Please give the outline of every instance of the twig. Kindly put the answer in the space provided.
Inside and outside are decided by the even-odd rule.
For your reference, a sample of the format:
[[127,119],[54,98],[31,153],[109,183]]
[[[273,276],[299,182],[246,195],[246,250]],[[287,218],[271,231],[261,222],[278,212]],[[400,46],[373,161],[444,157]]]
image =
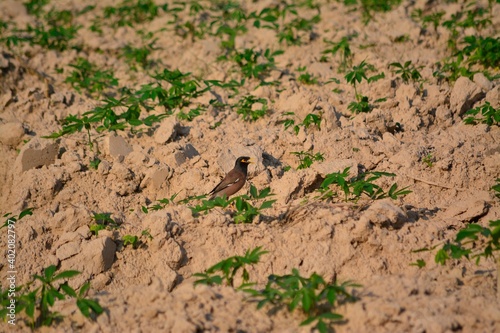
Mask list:
[[407,177],[412,179],[416,181],[419,181],[425,183],[429,185],[445,188],[450,189],[455,189],[463,191],[465,189],[461,188],[458,188],[452,187],[445,185],[439,184],[435,182],[430,181],[420,178],[408,175],[406,175]]

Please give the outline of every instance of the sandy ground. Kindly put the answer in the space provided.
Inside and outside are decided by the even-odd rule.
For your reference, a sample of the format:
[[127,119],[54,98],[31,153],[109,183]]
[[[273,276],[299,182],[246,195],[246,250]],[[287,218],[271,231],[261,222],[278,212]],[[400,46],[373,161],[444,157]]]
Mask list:
[[[434,263],[435,252],[412,253],[416,249],[437,245],[455,237],[457,230],[472,222],[484,225],[500,218],[500,203],[490,189],[500,175],[500,127],[481,124],[473,126],[463,124],[463,111],[489,101],[496,108],[500,107],[500,81],[477,76],[472,81],[464,77],[453,83],[433,77],[437,62],[450,55],[446,45],[450,33],[442,27],[425,29],[409,15],[417,7],[430,12],[445,11],[446,18],[465,7],[461,3],[406,2],[387,13],[376,13],[374,19],[364,26],[361,12],[336,2],[320,2],[321,18],[312,31],[300,33],[302,45],[280,44],[274,31],[247,26],[248,31],[236,37],[236,49],[283,50],[266,81],[279,81],[279,86],[260,86],[257,79],[247,79],[237,95],[215,86],[182,110],[202,104],[207,110],[189,122],[174,115],[142,131],[93,132],[94,150],[89,149],[86,132],[68,135],[56,140],[40,138],[61,129],[59,121],[70,114],[81,114],[99,105],[99,98],[78,92],[65,82],[77,57],[85,57],[101,68],[113,70],[120,86],[135,89],[154,81],[148,74],[168,68],[192,73],[192,78],[225,81],[242,79],[234,63],[216,60],[223,54],[220,37],[184,38],[171,29],[172,15],[161,12],[156,19],[133,27],[102,27],[102,35],[88,29],[94,18],[115,1],[103,0],[92,10],[73,19],[81,26],[75,42],[83,48],[56,51],[26,44],[9,49],[1,45],[0,148],[0,212],[18,214],[23,208],[34,207],[34,212],[17,223],[17,284],[22,284],[51,264],[83,272],[71,282],[77,287],[90,280],[92,286],[89,296],[99,301],[106,311],[93,322],[81,316],[72,300],[56,303],[56,309],[65,315],[64,320],[40,331],[134,332],[310,332],[311,326],[299,326],[305,315],[267,307],[257,310],[255,303],[246,301],[246,295],[228,286],[193,286],[193,276],[221,260],[259,246],[268,251],[249,271],[252,280],[263,286],[270,274],[287,274],[296,267],[304,277],[316,272],[330,282],[351,280],[363,286],[353,291],[359,300],[336,309],[346,320],[332,327],[337,332],[500,332],[500,304],[496,296],[496,272],[494,260],[481,261],[480,265],[464,260],[441,266]],[[255,159],[249,170],[249,180],[239,194],[249,193],[250,183],[260,190],[269,186],[277,201],[251,224],[235,224],[230,212],[219,208],[194,217],[186,204],[176,203],[183,198],[208,193],[243,154]],[[356,205],[316,200],[318,186],[327,174],[350,167],[353,175],[367,170],[396,173],[394,178],[380,180],[385,189],[395,181],[400,188],[408,186],[412,193],[394,200],[370,201],[363,199]],[[353,66],[364,60],[386,75],[381,80],[356,87],[371,100],[386,98],[369,113],[354,115],[347,107],[354,99],[354,90],[339,72],[340,56],[336,55],[320,62],[327,40],[338,41],[347,35],[356,35],[350,42]],[[143,45],[137,29],[156,32],[151,68],[133,71],[119,52],[126,44]],[[212,98],[231,105],[247,94],[267,99],[268,113],[255,121],[245,121],[233,109],[207,106]],[[1,19],[17,23],[19,28],[35,20],[18,0],[0,2]],[[410,61],[419,67],[424,83],[404,83],[388,67],[389,63]],[[100,231],[97,237],[89,232],[93,213],[110,213],[120,228]],[[282,123],[289,116],[299,123],[310,113],[321,116],[321,126],[301,127],[297,135]],[[291,152],[323,153],[324,160],[298,171],[299,159]],[[143,245],[137,249],[123,246],[123,235],[139,235],[148,229],[153,239],[141,238]],[[174,204],[146,214],[141,208],[178,193]],[[493,25],[482,31],[483,35],[498,36],[500,5],[493,5]],[[247,13],[273,5],[274,1],[242,2]],[[307,85],[297,80],[303,65],[319,84]],[[83,10],[84,3],[59,0],[57,9]],[[20,316],[15,328],[2,323],[2,330],[28,331]],[[299,15],[311,19],[318,11],[301,6]],[[1,284],[6,280],[8,267],[3,260],[0,264]],[[181,23],[193,19],[186,10],[177,14]],[[97,170],[88,166],[96,156],[102,160]],[[424,268],[409,265],[419,259],[427,261]],[[6,250],[6,233],[2,228],[1,249]],[[394,42],[398,36],[408,36],[405,42]],[[326,84],[331,77],[340,81]]]

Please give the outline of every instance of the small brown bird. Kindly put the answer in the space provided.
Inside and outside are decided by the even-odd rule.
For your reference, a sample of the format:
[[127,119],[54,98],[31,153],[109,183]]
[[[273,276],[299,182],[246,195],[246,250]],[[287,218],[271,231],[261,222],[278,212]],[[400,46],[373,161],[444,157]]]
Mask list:
[[236,159],[235,165],[233,169],[227,173],[226,177],[208,194],[211,195],[210,200],[211,200],[217,197],[222,197],[225,195],[227,199],[229,196],[234,194],[242,188],[245,183],[247,176],[247,172],[248,166],[251,162],[250,157],[243,156]]

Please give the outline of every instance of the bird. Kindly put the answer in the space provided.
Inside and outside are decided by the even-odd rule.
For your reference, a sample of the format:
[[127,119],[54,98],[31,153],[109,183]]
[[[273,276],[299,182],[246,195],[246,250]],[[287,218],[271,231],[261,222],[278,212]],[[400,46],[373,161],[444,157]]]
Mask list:
[[208,195],[210,195],[210,200],[220,197],[226,196],[226,198],[236,193],[242,188],[245,183],[247,177],[247,173],[248,165],[252,163],[251,158],[247,156],[244,156],[237,158],[234,168],[230,171],[229,171],[225,177]]

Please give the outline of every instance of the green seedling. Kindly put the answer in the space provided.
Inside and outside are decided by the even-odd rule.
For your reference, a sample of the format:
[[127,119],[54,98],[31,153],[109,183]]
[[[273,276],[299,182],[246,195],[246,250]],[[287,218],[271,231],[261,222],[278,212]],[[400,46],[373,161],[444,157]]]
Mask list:
[[423,29],[427,29],[429,23],[430,25],[431,23],[434,29],[435,33],[437,33],[437,29],[440,25],[442,19],[446,13],[443,11],[435,12],[428,15],[424,15],[424,13],[422,9],[415,9],[411,14],[412,18],[417,21],[421,21],[423,26]]
[[[273,52],[269,49],[262,51],[255,51],[252,49],[244,49],[243,52],[234,51],[235,54],[231,58],[238,66],[244,78],[255,78],[263,81],[268,76],[270,72],[276,68],[275,61],[275,57],[284,53],[281,49]],[[227,57],[220,57],[219,60],[223,59],[227,59]]]
[[297,170],[309,168],[314,162],[320,162],[324,161],[324,157],[322,153],[319,152],[315,154],[308,152],[301,151],[299,152],[291,152],[291,153],[299,158],[299,164],[297,168]]
[[361,83],[363,79],[369,83],[374,82],[386,76],[383,72],[367,78],[367,71],[373,71],[375,70],[374,66],[363,61],[358,65],[353,67],[351,71],[347,72],[345,76],[346,81],[353,86],[355,93],[356,101],[349,104],[348,109],[354,113],[367,112],[371,111],[372,107],[369,103],[368,97],[358,94],[357,85]]
[[[234,204],[235,211],[233,215],[234,223],[249,223],[253,222],[254,218],[260,215],[264,209],[272,208],[273,203],[277,200],[266,200],[266,198],[273,195],[270,192],[270,188],[265,188],[259,192],[252,184],[250,187],[250,196],[244,195],[234,197],[228,200],[226,197],[217,197],[212,200],[202,200],[202,203],[195,206],[188,207],[192,210],[193,216],[195,216],[201,213],[206,213],[211,210],[218,207],[224,209]],[[257,201],[257,202],[262,201],[261,206],[253,206],[248,200]]]
[[140,241],[138,236],[128,235],[124,235],[122,239],[123,243],[124,248],[125,247],[129,245],[131,245],[133,249],[137,249],[137,248],[139,245]]
[[291,275],[273,275],[269,276],[265,289],[261,291],[256,291],[252,289],[246,289],[258,301],[257,306],[258,310],[267,304],[271,304],[278,309],[286,306],[290,313],[296,309],[300,309],[308,317],[299,325],[303,326],[315,323],[313,327],[322,333],[330,332],[332,324],[343,320],[343,316],[332,311],[337,306],[346,302],[353,302],[357,299],[347,291],[347,288],[355,288],[361,286],[348,282],[339,285],[336,283],[326,283],[323,277],[315,273],[308,278],[301,276],[298,270],[294,268]]
[[125,46],[122,50],[121,55],[125,60],[128,65],[129,65],[131,70],[136,71],[138,70],[138,66],[143,69],[147,69],[151,67],[153,63],[149,58],[152,52],[157,49],[154,45],[157,39],[155,39],[145,45],[140,47],[136,47],[129,44]]
[[12,213],[7,213],[2,216],[7,219],[6,220],[2,226],[0,226],[0,230],[1,229],[5,227],[12,231],[12,233],[14,233],[15,225],[18,221],[22,219],[23,217],[33,215],[33,209],[35,208],[28,208],[24,210],[17,216],[12,216]]
[[268,109],[267,108],[267,99],[263,98],[258,98],[252,95],[248,95],[241,98],[233,107],[235,109],[236,113],[241,115],[243,120],[248,121],[255,121],[263,117],[267,114]]
[[[495,257],[494,253],[500,251],[500,219],[493,221],[489,221],[489,227],[484,227],[478,224],[474,223],[469,224],[465,227],[459,230],[453,241],[449,241],[444,244],[437,245],[430,248],[421,248],[412,252],[419,252],[432,251],[439,247],[441,248],[435,253],[435,263],[444,265],[451,259],[459,260],[465,258],[468,260],[475,259],[477,265],[479,265],[481,258],[489,259]],[[497,297],[500,299],[500,267],[500,257],[496,257],[497,265]]]
[[[478,32],[492,24],[492,22],[489,17],[483,18],[489,12],[485,8],[477,7],[468,10],[464,12],[460,11],[454,14],[452,14],[450,19],[443,22],[442,25],[450,31],[450,35],[448,41],[448,46],[451,51],[454,52],[458,51],[458,44],[460,33],[462,32],[467,28],[473,28]],[[475,6],[474,3],[470,3],[466,6],[470,8]]]
[[[296,125],[294,119],[292,118],[288,118],[283,121],[284,127],[285,125],[285,130],[291,127],[296,135],[300,132],[300,127],[302,127],[306,129],[310,127],[311,125],[315,125],[318,129],[318,130],[322,129],[320,128],[321,120],[322,120],[321,115],[313,114],[314,113],[309,113],[303,120],[302,122]],[[296,114],[292,112],[286,112],[282,114],[285,116],[293,116]]]
[[490,126],[494,125],[500,125],[500,109],[493,108],[489,102],[485,102],[485,104],[481,106],[474,108],[470,110],[465,113],[464,123],[473,125],[479,123],[486,124]]
[[[435,263],[445,265],[447,261],[453,259],[458,260],[465,258],[468,260],[475,259],[477,265],[479,265],[481,258],[485,259],[494,258],[497,263],[497,297],[500,301],[500,256],[495,257],[495,253],[500,251],[500,220],[490,220],[488,227],[484,227],[476,223],[471,223],[458,231],[453,241],[447,241],[446,243],[433,246],[430,248],[421,248],[412,252],[421,252],[432,251],[439,247],[441,248],[435,253]],[[496,179],[497,184],[490,188],[495,192],[495,196],[500,199],[500,179]]]
[[44,10],[44,7],[51,1],[49,0],[31,0],[23,3],[29,15],[33,15],[37,17],[39,17],[43,14]]
[[105,89],[119,85],[118,84],[118,79],[114,77],[112,70],[99,70],[96,65],[91,63],[87,60],[81,57],[76,60],[75,63],[68,65],[75,68],[65,80],[64,82],[68,83],[80,93],[84,90],[91,95],[95,95],[99,96]]
[[174,29],[175,34],[183,38],[187,38],[190,34],[192,43],[197,39],[203,39],[205,35],[210,32],[210,25],[208,24],[208,20],[204,20],[200,17],[207,12],[205,7],[197,1],[194,1],[189,4],[189,16],[191,19],[186,21],[182,21],[177,14],[177,12],[181,12],[185,10],[187,3],[175,3],[181,7],[175,7],[169,10],[170,14],[174,16],[173,20],[168,23],[171,24],[175,24]]
[[314,15],[311,19],[307,19],[299,17],[296,17],[289,22],[282,25],[281,30],[277,34],[278,39],[280,43],[284,42],[288,45],[301,45],[302,43],[303,33],[310,33],[313,29],[315,25],[321,21],[320,15]]
[[191,109],[186,113],[180,110],[176,117],[180,120],[185,120],[190,122],[194,120],[194,119],[202,114],[202,112],[204,112],[207,110],[203,107],[199,106]]
[[199,284],[210,285],[221,285],[224,283],[229,286],[234,286],[234,280],[239,270],[242,270],[241,276],[242,284],[237,288],[247,288],[251,285],[248,271],[246,266],[252,266],[258,263],[263,255],[269,252],[261,249],[263,247],[257,247],[252,250],[247,250],[244,256],[234,256],[226,259],[210,267],[203,273],[196,273],[192,275],[198,278],[194,283],[195,286]]
[[500,37],[492,38],[494,37],[486,37],[466,36],[463,40],[466,46],[456,55],[460,57],[463,52],[463,56],[467,57],[467,64],[469,67],[476,65],[480,65],[486,68],[498,68],[500,65]]
[[352,59],[353,55],[349,43],[352,39],[352,38],[357,37],[357,33],[349,36],[342,37],[339,42],[333,42],[326,40],[323,41],[331,47],[326,49],[321,53],[325,55],[330,54],[334,57],[337,53],[340,55],[340,65],[338,69],[338,73],[345,72],[352,64]]
[[410,36],[407,34],[403,34],[405,35],[400,35],[394,38],[393,41],[395,43],[405,43],[409,41],[410,41]]
[[38,45],[44,48],[60,51],[64,51],[70,48],[70,44],[71,40],[75,39],[77,33],[81,26],[70,25],[66,27],[57,25],[47,27],[44,25],[39,25],[33,26],[28,24],[26,29],[22,30],[14,30],[15,35],[4,37],[0,40],[4,41],[9,48],[13,45],[19,45],[20,43],[29,42],[30,45]]
[[[43,275],[34,274],[32,280],[25,285],[20,287],[15,291],[16,295],[15,299],[16,303],[16,314],[24,311],[28,318],[27,324],[33,329],[43,326],[51,326],[56,321],[63,317],[57,312],[52,312],[51,307],[55,305],[56,300],[64,300],[68,297],[76,299],[76,304],[81,313],[88,318],[94,318],[99,315],[104,311],[97,301],[85,297],[90,286],[89,283],[84,284],[78,292],[69,285],[68,281],[62,282],[74,277],[81,273],[73,270],[63,271],[55,275],[57,270],[56,266],[52,265],[44,269]],[[0,313],[0,317],[4,319],[9,311],[6,307],[5,301],[10,299],[2,298]],[[33,290],[33,285],[38,287]]]
[[327,283],[323,277],[315,273],[308,278],[302,277],[297,269],[292,269],[292,275],[269,275],[267,284],[263,290],[257,290],[252,287],[256,284],[251,282],[247,267],[252,266],[260,262],[260,257],[268,252],[259,247],[246,252],[244,256],[234,256],[221,261],[208,269],[203,273],[197,273],[192,276],[199,278],[193,284],[216,285],[224,284],[234,287],[234,281],[238,271],[242,270],[241,277],[241,284],[236,288],[250,294],[250,301],[257,301],[258,310],[269,303],[277,309],[287,307],[290,312],[300,308],[307,317],[300,325],[308,325],[315,322],[314,328],[323,333],[328,332],[331,325],[343,319],[342,315],[332,312],[334,308],[340,304],[357,300],[346,289],[360,287],[361,286],[348,282],[342,284],[332,283]]
[[101,230],[110,230],[117,229],[120,227],[118,223],[113,219],[111,217],[111,213],[95,213],[92,217],[96,223],[91,225],[88,227],[93,235],[98,236],[98,232]]
[[500,250],[500,220],[498,220],[489,222],[489,227],[483,227],[477,223],[472,223],[461,229],[457,234],[453,242],[448,242],[441,247],[436,254],[435,259],[436,262],[444,266],[449,259],[459,259],[463,257],[470,259],[476,259],[476,263],[479,264],[481,258],[494,258],[493,253]]
[[[210,90],[212,86],[220,87],[221,88],[230,90],[233,93],[228,95],[231,98],[238,94],[239,94],[239,88],[243,87],[245,83],[245,79],[241,79],[239,82],[235,80],[229,80],[231,81],[225,83],[218,80],[203,80],[204,84],[207,86],[207,90]],[[213,98],[210,102],[211,105],[217,108],[226,107],[227,105],[222,103],[218,100]]]
[[99,165],[101,161],[98,157],[95,157],[95,158],[91,160],[89,164],[90,168],[93,168],[91,169],[97,170]]
[[[201,89],[198,81],[188,79],[191,73],[182,73],[178,70],[170,71],[164,68],[164,72],[150,76],[157,82],[143,85],[138,91],[125,88],[119,89],[121,98],[107,97],[102,100],[102,105],[84,113],[80,116],[72,115],[67,116],[62,122],[62,129],[45,137],[54,139],[86,129],[88,136],[88,142],[91,150],[93,146],[90,130],[94,129],[98,132],[124,130],[130,126],[134,128],[143,125],[149,127],[174,113],[174,111],[190,105],[192,99],[196,98],[208,91],[209,87]],[[151,114],[141,119],[141,112],[154,110],[156,105],[165,108],[165,114]],[[170,85],[168,89],[163,88],[163,85]],[[122,113],[116,113],[119,109]]]
[[350,168],[348,167],[341,172],[332,173],[327,175],[321,184],[319,189],[317,190],[320,194],[316,199],[325,200],[331,200],[335,198],[339,198],[339,193],[344,193],[344,197],[343,201],[347,202],[349,201],[358,202],[363,194],[374,200],[389,198],[396,200],[398,197],[406,195],[412,192],[406,187],[399,190],[396,182],[386,191],[380,186],[373,182],[382,177],[395,177],[395,174],[391,173],[373,171],[359,174],[357,177],[349,178]]
[[302,83],[305,84],[309,85],[318,84],[318,79],[316,78],[311,74],[307,72],[306,71],[306,67],[304,66],[305,67],[300,67],[296,70],[301,73],[298,78],[297,80]]
[[417,83],[421,81],[422,77],[420,73],[417,68],[413,65],[411,61],[406,61],[403,66],[401,63],[396,63],[396,62],[389,64],[389,67],[394,67],[393,71],[395,74],[399,74],[402,80],[405,84],[408,84],[410,80]]
[[159,15],[160,10],[168,11],[168,4],[156,5],[153,0],[124,0],[119,6],[115,7],[108,6],[104,8],[104,22],[110,22],[110,25],[114,27],[128,26],[132,27],[133,25],[152,21],[154,19]]
[[38,45],[44,48],[59,51],[64,51],[72,47],[78,49],[79,47],[75,45],[71,45],[71,41],[76,38],[77,32],[82,26],[73,24],[73,12],[66,10],[59,11],[52,9],[42,17],[44,2],[31,2],[25,4],[29,10],[33,11],[42,19],[37,19],[34,24],[27,24],[26,29],[13,29],[13,35],[8,36],[1,38],[9,48],[13,45],[18,45],[27,42],[31,45]]
[[[498,55],[500,48],[500,38],[496,37],[484,37],[480,35],[480,32],[492,24],[490,17],[484,17],[489,13],[488,9],[477,7],[472,3],[467,5],[469,10],[452,14],[450,19],[441,24],[451,32],[448,41],[448,46],[452,55],[444,60],[442,64],[438,62],[438,68],[433,74],[439,81],[446,79],[452,82],[462,75],[471,78],[478,69],[481,65],[485,69],[498,67],[500,63],[500,56]],[[477,33],[473,35],[465,35],[465,29],[472,29]],[[492,75],[484,70],[484,74],[494,79],[500,76],[500,75]],[[465,37],[459,38],[464,35]]]
[[151,234],[149,229],[145,229],[141,231],[141,237],[147,238],[145,239],[147,240],[152,240],[153,238],[153,236]]
[[367,24],[374,18],[373,13],[376,12],[388,12],[392,10],[394,6],[400,5],[401,0],[344,0],[341,1],[347,6],[354,6],[359,4],[362,15],[363,23]]
[[499,178],[497,179],[496,180],[496,184],[490,188],[495,192],[495,196],[500,199],[500,178]]
[[348,109],[355,114],[363,112],[370,112],[373,108],[372,104],[371,106],[369,100],[367,96],[360,96],[358,95],[357,101],[352,102],[348,105]]
[[169,198],[165,198],[158,200],[158,203],[154,205],[150,206],[142,206],[141,208],[143,212],[147,214],[150,210],[155,211],[157,211],[163,209],[167,206],[175,203],[174,201],[177,196],[180,193],[176,193]]
[[434,162],[435,162],[435,159],[431,153],[429,153],[422,158],[422,162],[424,163],[430,168],[432,167]]
[[248,19],[253,19],[253,26],[257,28],[269,29],[277,31],[279,29],[279,25],[277,22],[281,16],[281,12],[277,6],[272,7],[268,7],[264,8],[261,12],[257,14],[257,12],[253,12],[249,14]]
[[419,268],[422,268],[426,266],[426,262],[422,259],[416,259],[418,260],[414,263],[410,263],[410,266],[415,266]]

